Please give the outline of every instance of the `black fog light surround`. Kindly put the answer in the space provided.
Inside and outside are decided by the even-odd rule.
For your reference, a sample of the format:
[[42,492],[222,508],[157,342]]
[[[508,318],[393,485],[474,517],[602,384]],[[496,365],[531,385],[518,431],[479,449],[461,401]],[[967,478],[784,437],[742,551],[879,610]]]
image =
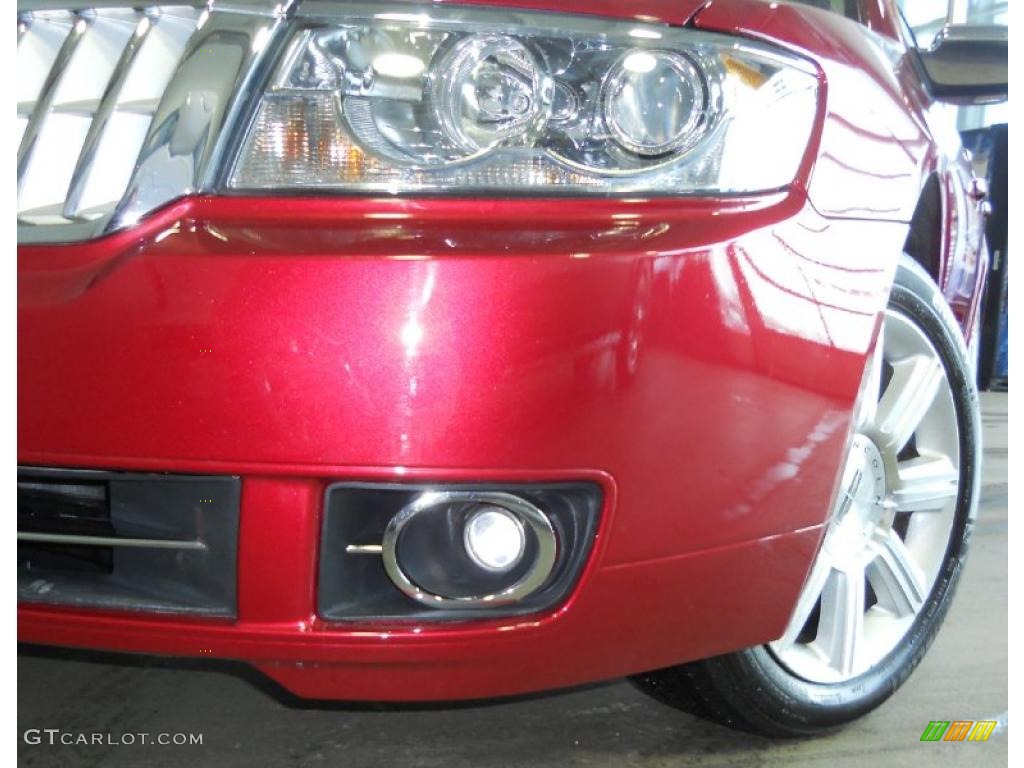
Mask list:
[[568,483],[539,486],[436,486],[337,484],[327,491],[318,591],[318,613],[326,619],[421,618],[432,620],[529,613],[551,607],[567,595],[585,561],[595,530],[602,497],[598,486],[586,483]]

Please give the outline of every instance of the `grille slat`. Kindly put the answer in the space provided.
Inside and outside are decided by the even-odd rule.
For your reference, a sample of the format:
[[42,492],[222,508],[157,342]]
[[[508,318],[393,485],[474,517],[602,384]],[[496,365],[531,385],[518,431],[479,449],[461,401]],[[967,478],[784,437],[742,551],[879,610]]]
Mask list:
[[65,39],[73,21],[72,15],[64,10],[37,14],[22,14],[19,18],[19,38],[17,54],[17,80],[16,84],[18,105],[19,145],[36,104],[44,82]]
[[133,64],[153,26],[150,16],[143,16],[123,49],[119,59],[114,68],[105,91],[99,103],[95,106],[91,123],[71,178],[63,209],[63,216],[70,218],[75,217],[81,210],[80,204],[95,160],[100,141],[117,105],[118,99]]
[[160,99],[199,20],[201,8],[175,5],[140,8],[118,7],[19,14],[19,74],[29,81],[19,89],[18,115],[22,129],[18,157],[18,223],[41,226],[102,220],[113,212],[126,190]]
[[17,167],[18,171],[19,206],[21,194],[29,164],[35,150],[44,121],[48,114],[61,80],[74,53],[82,39],[88,26],[88,21],[84,16],[76,15],[54,59],[31,112],[19,146]]

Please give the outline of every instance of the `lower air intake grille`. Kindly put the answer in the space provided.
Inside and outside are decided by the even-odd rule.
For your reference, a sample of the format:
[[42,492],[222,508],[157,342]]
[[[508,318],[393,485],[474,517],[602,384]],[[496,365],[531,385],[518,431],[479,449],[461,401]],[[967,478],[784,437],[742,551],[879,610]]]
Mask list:
[[125,473],[22,467],[18,473],[18,597],[20,602],[231,617],[236,614],[236,561],[240,482],[238,478]]

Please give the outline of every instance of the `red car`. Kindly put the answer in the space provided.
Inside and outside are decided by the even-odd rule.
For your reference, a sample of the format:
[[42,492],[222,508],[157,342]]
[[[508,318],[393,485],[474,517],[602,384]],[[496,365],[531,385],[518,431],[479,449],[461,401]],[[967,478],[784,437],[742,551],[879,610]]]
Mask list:
[[946,105],[1004,98],[1006,37],[948,29],[932,49],[919,51],[892,0],[636,0],[383,3],[257,0],[134,9],[66,1],[19,4],[18,630],[21,641],[133,652],[244,659],[301,697],[404,701],[494,697],[632,674],[660,698],[763,733],[806,735],[836,726],[880,704],[920,661],[948,609],[963,563],[978,497],[979,412],[970,359],[986,270],[983,185],[972,178]]

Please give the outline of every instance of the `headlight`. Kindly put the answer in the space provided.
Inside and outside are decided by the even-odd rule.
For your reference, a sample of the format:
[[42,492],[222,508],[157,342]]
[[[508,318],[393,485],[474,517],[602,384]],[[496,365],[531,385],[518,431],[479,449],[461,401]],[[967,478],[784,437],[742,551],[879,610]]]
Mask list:
[[289,47],[262,98],[229,179],[236,190],[307,188],[386,192],[597,193],[745,193],[781,188],[791,183],[806,149],[817,109],[816,74],[810,63],[760,44],[686,29],[561,16],[410,6],[377,13],[350,4],[315,4],[318,15],[302,16]]

